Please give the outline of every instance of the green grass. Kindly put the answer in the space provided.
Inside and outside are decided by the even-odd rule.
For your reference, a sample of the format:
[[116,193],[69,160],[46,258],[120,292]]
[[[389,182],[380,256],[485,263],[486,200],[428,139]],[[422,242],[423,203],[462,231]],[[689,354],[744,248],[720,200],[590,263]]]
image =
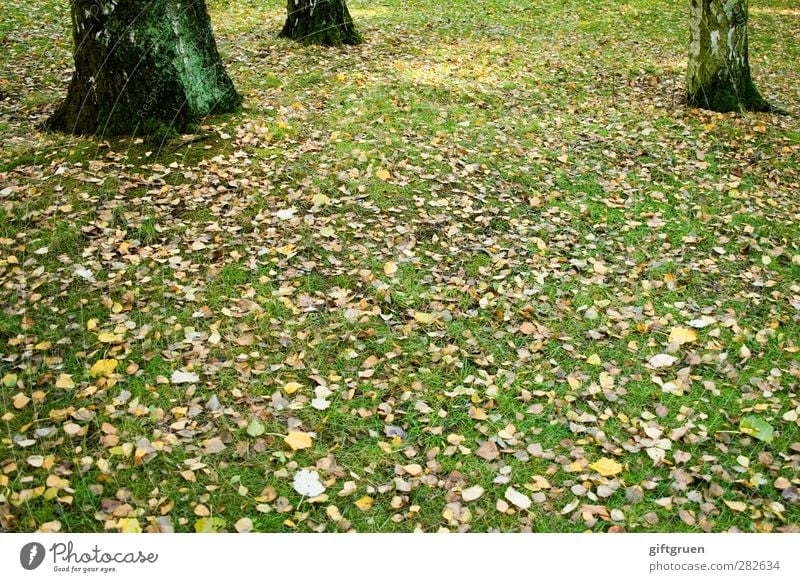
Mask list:
[[[605,531],[617,524],[629,531],[771,531],[798,526],[800,507],[773,484],[782,477],[795,487],[800,426],[783,417],[798,406],[798,163],[800,129],[795,116],[721,115],[686,109],[681,101],[685,56],[686,10],[673,2],[456,1],[402,0],[348,3],[367,44],[347,50],[322,50],[277,39],[285,4],[252,0],[209,3],[221,53],[246,103],[240,113],[202,120],[195,132],[205,139],[184,145],[185,136],[103,142],[35,131],[65,90],[71,43],[64,7],[52,0],[10,7],[0,27],[0,93],[13,108],[0,117],[0,271],[0,378],[16,375],[18,384],[1,388],[0,527],[7,531],[99,531],[121,529],[120,518],[132,518],[146,531],[167,519],[176,531],[192,531],[206,510],[232,531],[239,518],[250,517],[257,531]],[[751,64],[758,85],[769,98],[792,111],[800,98],[798,16],[789,0],[771,0],[751,6]],[[682,361],[664,372],[646,368],[648,357],[666,351],[670,329],[707,314],[715,321],[676,353]],[[329,497],[310,503],[291,488],[297,470],[317,467]],[[772,444],[738,433],[739,420],[749,414],[767,419],[777,430]],[[670,442],[666,463],[655,465],[644,444],[644,427],[658,428]],[[508,485],[538,499],[528,511],[502,507]],[[291,452],[282,437],[292,428],[315,433],[312,448]],[[90,377],[90,366],[104,357],[120,361],[111,379]],[[588,466],[604,456],[621,463],[620,474],[604,478]],[[488,462],[474,453],[487,438],[501,438],[499,458]],[[170,384],[173,371],[190,368],[202,377],[196,385]],[[682,396],[661,391],[660,382],[691,378]],[[487,491],[475,502],[462,503],[458,491],[476,484]],[[331,390],[325,410],[310,405],[320,384]],[[142,464],[134,451],[149,442],[157,454]],[[581,515],[583,505],[606,507],[596,520]],[[204,451],[214,437],[227,445],[219,454]],[[419,478],[402,474],[410,462],[424,467]],[[264,435],[247,435],[253,417],[263,424]],[[56,388],[61,373],[71,375],[75,388]],[[53,474],[69,481],[65,488],[47,488]],[[19,409],[12,402],[19,392],[33,399]],[[72,438],[62,430],[67,421],[82,427]],[[100,333],[121,335],[119,342],[100,342]],[[367,495],[375,501],[364,511],[355,502]],[[291,208],[295,218],[278,218],[278,211]],[[348,480],[356,492],[338,495]],[[514,424],[513,438],[497,436]],[[286,395],[288,381],[302,386]]]

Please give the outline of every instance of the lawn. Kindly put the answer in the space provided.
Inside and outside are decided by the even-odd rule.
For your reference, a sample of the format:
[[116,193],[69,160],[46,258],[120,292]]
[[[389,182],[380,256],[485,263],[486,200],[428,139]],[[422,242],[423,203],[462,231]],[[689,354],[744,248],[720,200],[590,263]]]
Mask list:
[[644,532],[797,531],[800,527],[800,12],[794,0],[751,1],[751,63],[757,86],[784,114],[719,114],[689,109],[682,103],[688,36],[687,5],[671,0],[450,0],[350,0],[350,9],[367,42],[348,50],[305,47],[275,38],[286,12],[283,0],[210,1],[220,51],[246,104],[239,113],[208,118],[190,134],[102,140],[43,133],[36,129],[64,96],[72,64],[67,1],[13,2],[0,23],[0,528],[5,531],[356,531],[360,532],[453,531]]

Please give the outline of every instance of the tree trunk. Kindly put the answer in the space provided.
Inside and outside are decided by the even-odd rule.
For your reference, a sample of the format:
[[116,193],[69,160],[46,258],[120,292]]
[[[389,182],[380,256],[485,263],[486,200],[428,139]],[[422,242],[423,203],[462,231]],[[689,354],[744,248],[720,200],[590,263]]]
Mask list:
[[355,45],[360,43],[362,39],[353,22],[351,16],[344,0],[287,0],[287,19],[280,36],[308,44],[315,44],[327,46]]
[[188,123],[210,113],[232,111],[240,105],[241,99],[224,69],[214,40],[205,0],[71,0],[75,71],[64,101],[44,127],[77,134],[119,135],[150,132],[166,126],[179,129]]
[[721,112],[736,111],[765,111],[771,108],[757,90],[751,78],[748,53],[748,0],[691,0],[690,35],[689,58],[687,76],[687,96],[689,105]]

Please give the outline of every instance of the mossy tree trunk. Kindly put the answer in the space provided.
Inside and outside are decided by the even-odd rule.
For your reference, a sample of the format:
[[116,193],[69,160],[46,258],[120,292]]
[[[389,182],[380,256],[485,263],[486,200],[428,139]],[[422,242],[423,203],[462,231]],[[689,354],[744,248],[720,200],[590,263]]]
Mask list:
[[112,135],[143,133],[168,126],[179,129],[188,123],[210,113],[232,111],[242,102],[221,62],[204,0],[71,0],[75,69],[66,99],[44,127],[71,133]]
[[346,4],[345,0],[287,0],[287,18],[280,36],[308,44],[315,44],[327,46],[355,45],[360,43],[362,39],[354,24]]
[[764,111],[770,108],[753,83],[750,71],[748,51],[748,0],[691,0],[689,60],[687,74],[687,96],[689,105],[722,112],[733,111]]

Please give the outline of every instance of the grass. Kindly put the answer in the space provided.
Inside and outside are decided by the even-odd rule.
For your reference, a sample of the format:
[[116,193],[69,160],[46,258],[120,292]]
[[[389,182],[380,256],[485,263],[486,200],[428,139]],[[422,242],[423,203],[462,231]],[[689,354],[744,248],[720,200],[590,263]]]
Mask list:
[[[1,115],[0,194],[0,378],[17,377],[1,392],[0,525],[6,531],[100,531],[121,529],[127,517],[146,530],[192,531],[205,515],[223,518],[226,530],[247,516],[256,531],[609,531],[767,531],[797,527],[798,423],[784,418],[798,406],[798,163],[800,129],[795,116],[719,115],[686,109],[681,102],[685,55],[685,9],[671,2],[456,1],[400,0],[349,3],[367,44],[346,51],[301,47],[276,38],[286,6],[276,1],[209,2],[220,49],[246,104],[240,113],[202,120],[203,141],[176,148],[181,139],[96,141],[35,131],[64,92],[70,57],[68,20],[59,2],[12,6],[1,26],[0,90],[11,107]],[[763,93],[792,111],[798,103],[800,48],[788,0],[769,0],[751,8],[751,65]],[[670,329],[706,314],[714,321],[678,352],[682,363],[659,373],[645,367],[649,356],[666,351]],[[327,499],[303,500],[291,486],[295,472],[316,467],[327,487]],[[755,413],[777,428],[774,443],[738,434],[739,419]],[[669,438],[668,463],[655,464],[644,444],[646,426]],[[293,428],[316,434],[311,448],[292,452],[281,437]],[[509,485],[538,500],[528,511],[508,506],[502,494]],[[101,357],[120,361],[114,377],[93,379],[87,371]],[[604,477],[589,466],[603,456],[620,462],[620,474]],[[171,385],[172,372],[189,367],[202,377],[193,385]],[[499,440],[500,458],[486,461],[474,452],[487,439]],[[689,382],[682,396],[662,391],[654,377]],[[487,491],[478,501],[463,503],[459,491],[476,484]],[[325,410],[310,405],[320,385],[331,390]],[[75,389],[56,388],[60,374],[71,375]],[[246,433],[254,417],[265,426],[261,436]],[[205,452],[214,437],[227,445],[219,454]],[[416,478],[402,468],[411,462],[424,468]],[[102,343],[101,332],[119,334],[121,342]],[[21,408],[12,404],[18,392],[32,399]],[[67,479],[67,485],[47,486],[51,474]],[[76,436],[63,432],[67,421],[82,427]],[[519,331],[524,321],[537,324],[531,335]],[[282,388],[290,381],[303,386],[290,395]],[[137,450],[156,450],[144,463]],[[296,218],[275,218],[290,207]],[[354,501],[373,498],[366,511]]]

